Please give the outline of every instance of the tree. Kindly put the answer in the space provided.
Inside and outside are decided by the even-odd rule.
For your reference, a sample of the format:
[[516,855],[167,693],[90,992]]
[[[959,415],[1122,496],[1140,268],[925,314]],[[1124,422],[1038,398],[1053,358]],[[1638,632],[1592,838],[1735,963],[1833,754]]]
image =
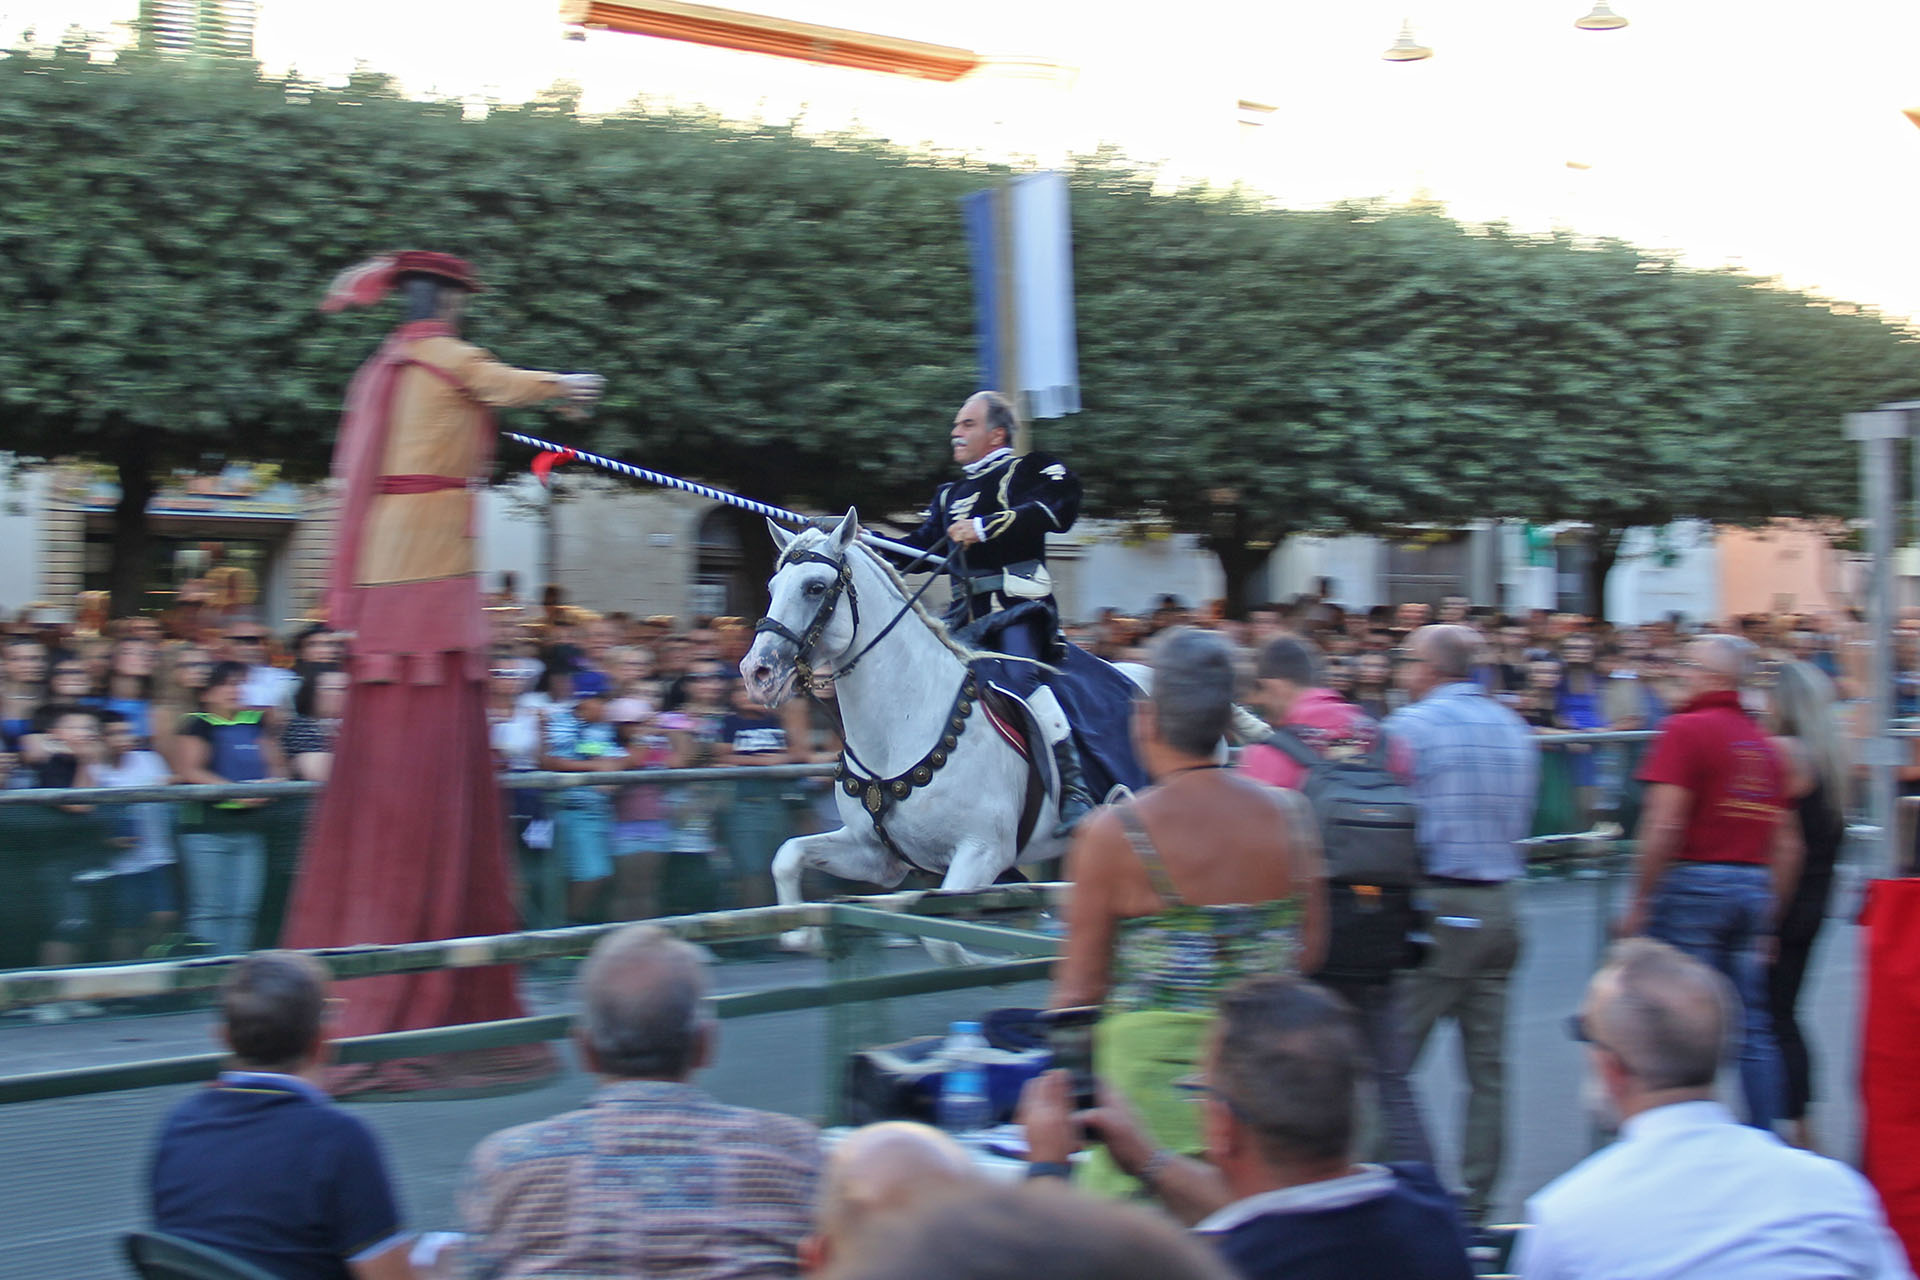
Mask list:
[[979,176],[906,161],[869,144],[809,142],[782,128],[742,132],[690,115],[581,122],[558,100],[463,121],[457,106],[401,101],[375,76],[335,91],[259,77],[251,67],[127,55],[103,65],[72,49],[0,59],[0,253],[23,268],[0,278],[0,405],[8,447],[26,455],[94,457],[115,467],[123,494],[114,521],[115,604],[128,608],[146,561],[145,506],[159,475],[221,455],[274,460],[296,479],[324,470],[344,385],[392,320],[382,313],[321,317],[312,310],[334,271],[380,249],[425,244],[473,258],[489,282],[469,326],[477,339],[506,334],[504,357],[532,367],[594,368],[608,375],[612,392],[584,444],[638,450],[649,462],[781,499],[892,510],[922,494],[939,468],[941,421],[911,426],[969,382],[972,354],[964,248],[953,231],[953,199]]
[[[0,276],[0,444],[24,456],[84,456],[113,466],[123,493],[114,520],[115,603],[128,608],[146,561],[145,506],[158,476],[226,456],[276,462],[296,480],[325,469],[343,387],[392,322],[380,311],[321,317],[312,309],[334,272],[374,252],[413,245],[470,257],[486,281],[468,331],[518,365],[603,372],[610,394],[595,421],[553,435],[784,504],[902,515],[946,472],[946,417],[975,385],[971,291],[956,199],[996,175],[854,138],[805,139],[789,127],[734,128],[692,113],[581,120],[564,94],[468,121],[457,105],[404,101],[374,75],[337,90],[262,77],[251,66],[129,53],[108,64],[69,49],[0,59],[0,257],[19,267]],[[1199,536],[1220,561],[1237,609],[1272,549],[1294,533],[1451,525],[1486,516],[1584,522],[1594,529],[1600,586],[1626,529],[1687,516],[1726,521],[1852,511],[1851,463],[1835,434],[1841,413],[1920,390],[1920,361],[1905,329],[1740,276],[1692,271],[1630,247],[1464,227],[1429,209],[1270,209],[1241,192],[1155,193],[1150,178],[1105,154],[1081,161],[1071,176],[1084,413],[1042,428],[1042,443],[1082,472],[1093,515],[1158,518]]]

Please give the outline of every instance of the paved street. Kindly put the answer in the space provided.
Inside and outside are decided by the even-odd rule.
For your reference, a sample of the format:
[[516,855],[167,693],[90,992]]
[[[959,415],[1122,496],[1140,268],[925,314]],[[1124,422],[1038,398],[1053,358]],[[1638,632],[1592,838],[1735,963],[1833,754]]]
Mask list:
[[[125,1275],[116,1253],[117,1235],[143,1221],[142,1185],[149,1140],[163,1112],[187,1090],[168,1088],[0,1108],[0,1280],[62,1280]],[[1516,1217],[1524,1197],[1586,1153],[1589,1129],[1580,1105],[1580,1055],[1563,1031],[1600,946],[1597,909],[1602,881],[1532,883],[1526,893],[1527,945],[1512,1021],[1510,1162],[1501,1214]],[[371,1104],[357,1108],[385,1141],[411,1225],[440,1228],[456,1225],[454,1197],[460,1167],[475,1140],[494,1130],[576,1106],[591,1082],[570,1065],[563,1076],[530,1093],[477,1100]],[[825,1014],[811,1011],[731,1021],[724,1025],[718,1066],[701,1081],[722,1099],[802,1115],[820,1115],[825,1094]],[[0,1023],[0,1070],[11,1073],[200,1053],[211,1043],[212,1016],[201,1012],[36,1026],[12,1018]],[[1858,940],[1855,927],[1834,919],[1822,936],[1803,1003],[1819,1058],[1817,1131],[1830,1154],[1851,1155],[1857,1142],[1851,1098]],[[1040,984],[895,1001],[885,1033],[897,1037],[941,1030],[947,1019],[1002,1005],[1036,1004],[1044,997]],[[1460,1092],[1454,1040],[1445,1030],[1431,1044],[1418,1081],[1448,1161],[1456,1145]],[[726,964],[722,984],[731,991],[825,979],[825,966],[812,960]],[[539,1009],[564,1007],[565,983],[535,979],[529,999]],[[928,962],[918,948],[887,951],[890,967],[918,967]]]

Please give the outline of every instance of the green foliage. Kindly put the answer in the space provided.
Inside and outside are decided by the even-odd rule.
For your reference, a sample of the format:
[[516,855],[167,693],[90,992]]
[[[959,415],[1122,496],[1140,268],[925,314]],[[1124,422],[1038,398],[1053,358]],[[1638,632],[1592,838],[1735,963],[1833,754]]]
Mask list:
[[[945,422],[975,379],[970,289],[956,199],[992,179],[988,170],[907,157],[876,143],[729,127],[694,114],[578,120],[565,94],[468,121],[456,105],[405,101],[376,76],[337,90],[262,78],[249,66],[131,54],[105,65],[72,50],[0,58],[0,446],[33,456],[93,456],[132,478],[215,454],[275,461],[297,478],[323,471],[345,382],[394,320],[390,309],[323,317],[313,308],[335,271],[383,248],[435,247],[474,259],[486,281],[468,331],[517,365],[603,372],[611,394],[594,423],[562,435],[775,501],[895,513],[916,506],[945,467]],[[1040,442],[1082,471],[1096,515],[1158,515],[1208,539],[1238,592],[1269,546],[1300,530],[1372,529],[1500,516],[1622,529],[1688,515],[1732,521],[1852,511],[1854,462],[1840,435],[1841,414],[1920,393],[1920,362],[1904,329],[1736,275],[1690,271],[1632,248],[1464,228],[1432,212],[1357,207],[1315,212],[1272,210],[1236,194],[1156,195],[1138,172],[1100,155],[1072,175],[1084,413],[1039,427]]]

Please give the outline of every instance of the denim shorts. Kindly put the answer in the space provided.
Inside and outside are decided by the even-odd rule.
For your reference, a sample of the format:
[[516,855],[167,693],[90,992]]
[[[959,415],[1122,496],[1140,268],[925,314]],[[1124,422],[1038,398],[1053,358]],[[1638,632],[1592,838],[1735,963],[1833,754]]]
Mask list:
[[609,809],[604,807],[585,808],[570,807],[556,809],[552,814],[554,850],[564,859],[570,879],[577,882],[605,879],[612,874],[612,821]]
[[672,845],[672,826],[666,819],[642,819],[617,822],[614,828],[613,843],[615,857],[636,853],[668,851]]

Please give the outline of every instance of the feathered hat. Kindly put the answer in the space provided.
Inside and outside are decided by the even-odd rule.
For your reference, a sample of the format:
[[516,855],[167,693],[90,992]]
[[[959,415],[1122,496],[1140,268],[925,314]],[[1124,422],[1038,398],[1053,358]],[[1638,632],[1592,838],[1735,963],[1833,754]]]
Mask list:
[[380,255],[357,264],[343,271],[332,281],[320,306],[322,312],[336,312],[350,307],[374,305],[386,297],[405,275],[426,275],[477,293],[482,287],[470,264],[458,257],[438,252],[409,250]]

